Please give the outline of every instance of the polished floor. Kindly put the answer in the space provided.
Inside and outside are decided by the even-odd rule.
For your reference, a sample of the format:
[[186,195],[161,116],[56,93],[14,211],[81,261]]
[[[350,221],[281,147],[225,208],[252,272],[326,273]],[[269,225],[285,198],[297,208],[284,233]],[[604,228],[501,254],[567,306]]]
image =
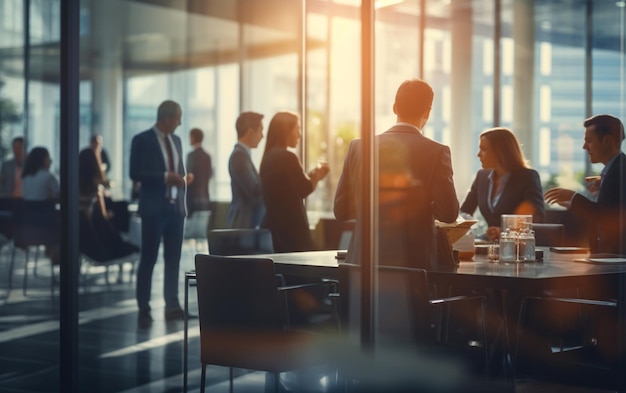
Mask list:
[[[153,290],[153,327],[146,329],[138,328],[131,264],[125,264],[122,283],[115,282],[118,269],[114,268],[110,274],[113,285],[106,287],[103,268],[91,268],[87,276],[88,286],[81,288],[79,304],[81,310],[79,319],[80,385],[82,392],[120,392],[127,393],[160,392],[181,392],[183,385],[183,321],[166,322],[163,315],[163,302],[159,295],[162,281],[161,263],[155,271]],[[58,291],[52,297],[50,290],[50,263],[44,258],[37,265],[37,277],[33,276],[34,261],[28,264],[29,276],[27,297],[22,294],[22,280],[24,273],[24,254],[18,251],[13,279],[14,288],[7,299],[0,304],[0,392],[59,392],[59,352]],[[286,374],[281,375],[281,391],[332,392],[337,390],[333,372],[326,369],[315,369],[300,375]],[[197,320],[190,320],[188,392],[199,392],[200,376],[198,325]],[[235,375],[235,392],[264,392],[266,387],[265,373],[238,370]],[[565,392],[588,393],[601,391],[520,379],[516,385],[517,392]],[[212,366],[207,369],[207,392],[228,392],[228,369]],[[193,256],[197,251],[206,252],[206,245],[190,241],[185,243],[181,271],[191,270],[193,264]],[[6,295],[10,247],[4,246],[0,252],[1,291]],[[390,377],[402,366],[392,362],[382,366]],[[497,379],[489,386],[491,391],[506,391],[506,385]],[[190,310],[194,314],[197,304],[193,289],[190,293]],[[184,281],[181,274],[180,296],[182,302]],[[425,391],[418,386],[412,386],[408,391]]]

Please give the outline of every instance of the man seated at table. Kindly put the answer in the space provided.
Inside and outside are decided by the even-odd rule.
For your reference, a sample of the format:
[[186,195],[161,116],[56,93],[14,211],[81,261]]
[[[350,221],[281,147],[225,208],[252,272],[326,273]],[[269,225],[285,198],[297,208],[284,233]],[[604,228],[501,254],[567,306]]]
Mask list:
[[626,223],[624,211],[626,204],[626,193],[623,189],[626,185],[626,156],[621,150],[621,145],[624,138],[624,128],[622,122],[617,118],[610,115],[595,115],[584,121],[585,133],[583,148],[588,152],[591,163],[604,163],[600,178],[594,184],[588,185],[591,191],[598,192],[596,201],[591,200],[583,195],[567,189],[556,187],[547,191],[544,196],[547,203],[556,203],[585,218],[588,223],[590,249],[592,253],[605,253],[626,255],[626,241],[624,228]]

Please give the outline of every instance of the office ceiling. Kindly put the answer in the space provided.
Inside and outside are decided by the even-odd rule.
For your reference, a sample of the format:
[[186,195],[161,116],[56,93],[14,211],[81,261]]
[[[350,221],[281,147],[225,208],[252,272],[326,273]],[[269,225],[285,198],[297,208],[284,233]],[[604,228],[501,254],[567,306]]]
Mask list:
[[[88,79],[96,66],[121,63],[126,76],[163,72],[234,62],[241,58],[257,58],[297,52],[300,48],[300,30],[303,2],[292,0],[238,0],[234,1],[214,0],[97,0],[88,2],[82,12],[93,17],[81,19],[90,26],[82,26],[85,33],[80,38],[81,78]],[[585,8],[588,3],[593,7],[594,23],[593,28],[594,46],[618,50],[624,39],[620,19],[624,14],[623,2],[612,0],[535,0],[535,16],[538,34],[572,45],[581,45],[585,36]],[[452,6],[461,12],[471,12],[475,25],[487,32],[493,28],[494,2],[482,0],[426,0],[429,25],[445,28],[451,24]],[[59,80],[59,41],[33,43],[30,48],[30,76],[34,79],[55,82]],[[405,18],[408,23],[414,23],[420,11],[420,0],[397,1],[393,0],[378,0],[377,17],[382,20],[393,17]],[[360,0],[344,0],[331,4],[324,0],[307,0],[308,12],[331,13],[358,19]],[[15,47],[0,47],[0,72],[15,75],[24,75],[23,46]],[[503,33],[510,32],[516,0],[502,0]],[[308,47],[322,46],[324,42],[308,37]]]

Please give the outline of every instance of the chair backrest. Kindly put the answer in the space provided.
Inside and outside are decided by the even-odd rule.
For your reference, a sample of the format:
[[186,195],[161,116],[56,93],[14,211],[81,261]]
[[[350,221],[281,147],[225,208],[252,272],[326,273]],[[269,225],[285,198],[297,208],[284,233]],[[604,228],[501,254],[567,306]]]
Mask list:
[[192,215],[186,219],[184,231],[184,239],[201,239],[203,240],[207,238],[207,231],[210,218],[212,214],[210,210],[198,210],[194,211]]
[[[429,341],[430,320],[428,280],[426,270],[391,266],[379,266],[377,270],[378,274],[378,291],[374,299],[377,304],[376,335],[376,343],[382,345],[418,345]],[[359,265],[341,263],[339,267],[340,312],[342,331],[350,337],[359,333],[361,310],[361,269]]]
[[52,200],[37,201],[15,200],[13,208],[12,215],[14,243],[19,247],[23,247],[33,245],[53,245],[59,243],[59,224],[60,226],[59,214],[56,208],[56,201]]
[[267,254],[274,252],[271,232],[267,229],[218,229],[209,231],[207,235],[209,251],[210,255],[222,255],[226,256],[235,255],[244,255]]
[[266,258],[229,257],[197,254],[195,258],[200,331],[231,329],[243,330],[248,329],[272,329],[283,330],[287,321],[286,305],[285,298],[279,294],[276,282],[273,260]]
[[228,228],[227,221],[228,213],[230,206],[230,202],[224,202],[212,201],[211,204],[211,209],[210,209],[212,213],[210,217],[209,230],[218,229]]
[[564,242],[564,224],[548,223],[533,223],[532,226],[535,233],[535,240],[536,246],[562,246]]

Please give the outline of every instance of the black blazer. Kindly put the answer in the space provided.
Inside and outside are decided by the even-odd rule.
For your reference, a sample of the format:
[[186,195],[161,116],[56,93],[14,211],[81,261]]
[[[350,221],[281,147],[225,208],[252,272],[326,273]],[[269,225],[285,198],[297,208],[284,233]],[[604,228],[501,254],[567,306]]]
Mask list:
[[209,186],[209,182],[213,175],[213,171],[211,157],[203,148],[199,147],[189,153],[187,157],[187,172],[193,173],[194,179],[192,183],[187,186],[187,207],[189,215],[196,210],[209,210],[210,206]]
[[501,226],[501,214],[515,214],[517,209],[522,202],[530,203],[534,209],[533,222],[540,223],[544,221],[545,217],[545,207],[539,174],[534,169],[526,168],[521,168],[510,173],[510,175],[504,187],[502,194],[493,210],[489,208],[488,201],[490,197],[489,192],[489,175],[492,169],[482,169],[478,171],[475,179],[465,199],[460,208],[461,212],[473,215],[478,207],[488,226]]
[[261,186],[266,212],[260,227],[270,229],[275,252],[309,251],[315,249],[309,226],[304,200],[314,189],[310,179],[303,169],[297,156],[285,148],[275,147],[264,155],[260,169]]
[[626,155],[621,152],[609,168],[603,178],[596,202],[592,201],[580,194],[575,194],[569,210],[586,218],[590,235],[589,240],[591,253],[603,253],[626,254],[626,215],[624,211],[626,207]]

